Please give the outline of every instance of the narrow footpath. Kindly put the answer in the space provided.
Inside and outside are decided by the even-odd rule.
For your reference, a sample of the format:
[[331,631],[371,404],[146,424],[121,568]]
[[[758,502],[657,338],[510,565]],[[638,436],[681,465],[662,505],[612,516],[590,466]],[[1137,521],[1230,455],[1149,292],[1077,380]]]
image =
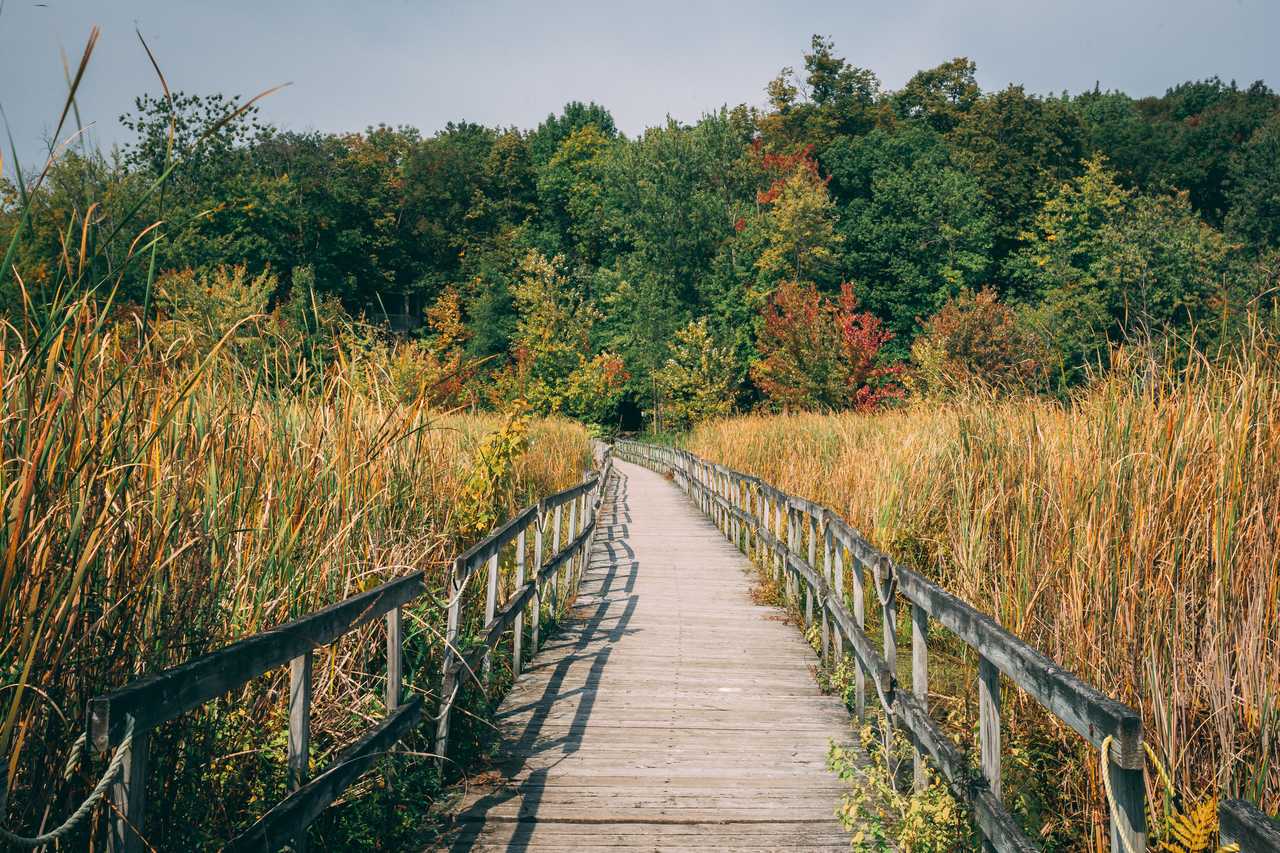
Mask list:
[[838,698],[821,695],[810,672],[815,659],[798,631],[774,608],[752,603],[753,577],[749,563],[670,481],[642,466],[616,461],[618,475],[601,510],[601,530],[582,581],[577,607],[569,622],[529,665],[501,706],[497,721],[502,735],[498,780],[468,794],[461,807],[462,830],[451,849],[481,851],[848,850],[849,839],[833,815],[843,787],[824,764],[830,741],[850,741],[849,716]]

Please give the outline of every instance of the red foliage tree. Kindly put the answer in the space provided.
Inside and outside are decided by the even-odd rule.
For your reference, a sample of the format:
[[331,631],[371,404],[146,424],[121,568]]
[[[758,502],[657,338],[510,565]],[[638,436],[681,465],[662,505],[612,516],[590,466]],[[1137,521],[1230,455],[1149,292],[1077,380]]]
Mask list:
[[827,184],[831,177],[821,178],[818,162],[813,156],[813,145],[807,145],[795,153],[775,153],[763,151],[760,141],[756,140],[753,144],[753,152],[759,158],[762,171],[772,182],[767,190],[757,191],[757,203],[762,204],[770,204],[776,199],[789,177],[798,172],[806,173],[813,182]]
[[762,357],[752,368],[751,375],[775,409],[790,410],[874,410],[888,400],[902,397],[903,391],[896,379],[902,367],[877,367],[876,362],[882,346],[893,337],[876,316],[858,310],[858,301],[852,285],[845,283],[837,300],[821,295],[812,283],[784,282],[761,311],[763,321],[757,337],[757,347]]

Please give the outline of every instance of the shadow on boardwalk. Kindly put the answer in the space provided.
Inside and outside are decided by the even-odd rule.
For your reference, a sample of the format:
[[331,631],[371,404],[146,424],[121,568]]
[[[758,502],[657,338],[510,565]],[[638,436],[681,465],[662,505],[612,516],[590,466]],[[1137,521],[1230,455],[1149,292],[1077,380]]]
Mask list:
[[457,851],[662,850],[847,850],[848,838],[833,817],[843,786],[824,766],[829,743],[852,739],[847,714],[840,700],[820,694],[809,671],[815,657],[798,632],[750,599],[750,564],[669,481],[646,469],[621,462],[599,517],[602,525],[572,615],[513,686],[495,719],[502,737],[492,784],[465,794],[457,816],[461,827],[450,849]]
[[[549,661],[542,654],[527,667],[521,679],[541,683],[538,694],[513,706],[503,705],[495,723],[527,714],[528,722],[518,740],[500,745],[498,769],[509,781],[529,757],[541,753],[561,753],[561,759],[532,771],[515,786],[505,787],[482,796],[457,817],[466,827],[449,849],[456,851],[472,851],[489,811],[519,796],[521,817],[507,841],[508,850],[524,850],[528,845],[548,775],[562,759],[578,752],[613,645],[623,637],[637,603],[635,588],[639,564],[627,538],[632,520],[627,498],[628,477],[621,473],[610,486],[600,513],[597,540],[583,576],[573,614],[543,650],[562,649],[566,652]],[[543,735],[544,724],[557,702],[580,696],[569,730]],[[585,678],[574,678],[566,684],[568,674],[585,664],[590,666]]]

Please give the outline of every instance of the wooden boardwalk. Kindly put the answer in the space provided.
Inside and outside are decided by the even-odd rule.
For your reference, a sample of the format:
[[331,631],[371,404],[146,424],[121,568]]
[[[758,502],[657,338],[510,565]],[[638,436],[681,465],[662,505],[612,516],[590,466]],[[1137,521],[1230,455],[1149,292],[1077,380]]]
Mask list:
[[522,674],[497,714],[502,738],[497,777],[464,797],[454,850],[848,850],[849,841],[833,815],[843,786],[824,764],[829,743],[852,738],[848,715],[840,700],[819,693],[810,670],[816,658],[794,626],[784,623],[778,610],[752,603],[750,565],[673,484],[646,468],[618,461],[618,475],[601,510],[602,527],[582,583],[574,616]]

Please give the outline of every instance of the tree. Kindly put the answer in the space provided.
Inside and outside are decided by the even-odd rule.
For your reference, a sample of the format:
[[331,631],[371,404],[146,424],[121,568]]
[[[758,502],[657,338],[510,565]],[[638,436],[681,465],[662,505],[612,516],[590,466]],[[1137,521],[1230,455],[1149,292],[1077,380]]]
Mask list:
[[966,289],[950,300],[924,324],[924,333],[914,341],[911,351],[914,368],[909,383],[914,392],[930,397],[943,397],[975,387],[1011,392],[1039,391],[1047,375],[1049,352],[1043,343],[1019,314],[999,300],[994,290],[984,288],[976,293]]
[[1252,134],[1247,144],[1235,153],[1231,162],[1227,185],[1227,199],[1229,210],[1226,219],[1227,230],[1257,248],[1280,248],[1280,112]]
[[[458,279],[464,253],[492,228],[493,212],[487,204],[488,176],[497,136],[493,130],[476,124],[451,122],[432,138],[424,140],[409,151],[403,171],[406,216],[424,261],[411,283],[417,310],[434,301],[448,284]],[[384,180],[394,180],[396,171],[388,163]]]
[[766,147],[771,151],[791,152],[808,144],[822,146],[841,135],[857,135],[866,132],[881,120],[881,82],[871,70],[849,65],[844,58],[835,55],[835,46],[833,40],[815,34],[811,40],[811,51],[804,56],[806,73],[802,85],[792,67],[785,67],[766,89],[772,111],[759,119],[761,135]]
[[[721,275],[723,254],[734,252],[735,223],[753,212],[759,171],[745,157],[752,130],[743,115],[721,110],[688,127],[670,119],[664,126],[650,128],[636,141],[612,145],[604,159],[601,188],[604,205],[603,230],[607,244],[594,285],[608,316],[602,326],[605,345],[624,356],[631,377],[628,390],[635,400],[649,399],[646,409],[658,409],[653,374],[664,365],[672,337],[692,316],[710,316],[713,333],[729,337],[724,328],[737,322],[749,327],[754,311],[740,315],[743,287],[755,279],[748,260],[742,277]],[[730,305],[736,292],[738,305]]]
[[1191,329],[1212,318],[1230,297],[1223,286],[1230,260],[1230,246],[1220,234],[1196,215],[1185,192],[1172,195],[1149,195],[1121,187],[1100,155],[1086,161],[1081,177],[1063,184],[1058,193],[1046,201],[1032,228],[1023,234],[1024,244],[1008,267],[1037,302],[1036,318],[1059,351],[1067,381],[1081,378],[1085,366],[1105,358],[1109,344],[1135,339],[1148,341]]
[[766,209],[760,223],[764,249],[756,260],[756,266],[769,282],[785,278],[830,281],[836,274],[836,249],[843,239],[835,229],[836,209],[809,148],[796,155],[763,154],[764,170],[777,175],[768,189],[758,193],[757,202]]
[[603,202],[601,186],[605,155],[610,143],[609,138],[594,125],[586,124],[569,135],[539,174],[537,185],[541,214],[552,242],[563,251],[572,250],[576,261],[591,264],[597,262],[603,247]]
[[604,107],[593,102],[585,104],[576,100],[565,105],[560,116],[550,115],[529,135],[528,142],[533,164],[539,168],[544,167],[572,134],[588,126],[594,127],[605,139],[614,140],[618,135],[611,113]]
[[832,147],[827,156],[842,191],[850,196],[840,224],[844,240],[844,275],[860,282],[860,292],[866,307],[885,320],[901,341],[914,336],[919,318],[930,316],[961,289],[979,287],[989,273],[995,224],[974,177],[953,165],[943,138],[926,126],[919,125],[889,133],[878,128],[863,138]]
[[981,98],[965,115],[949,136],[956,161],[977,179],[983,196],[994,216],[993,255],[998,264],[1016,247],[1018,236],[1036,214],[1042,196],[1060,182],[1078,173],[1080,161],[1084,154],[1083,137],[1078,118],[1064,102],[1027,95],[1021,86],[1011,86],[1000,92]]
[[709,332],[706,318],[701,318],[676,331],[669,347],[670,354],[662,368],[655,375],[662,394],[662,428],[683,431],[703,421],[728,414],[734,409],[735,361],[732,349],[717,345]]
[[836,134],[854,135],[866,132],[876,123],[875,108],[881,93],[881,82],[871,70],[850,65],[844,58],[835,55],[835,45],[832,39],[814,35],[811,40],[811,52],[805,55],[806,81],[814,110],[808,128],[809,141],[816,143]]
[[900,118],[922,121],[941,134],[952,130],[978,101],[981,93],[976,81],[976,64],[965,57],[957,57],[934,68],[916,73],[903,88],[892,96],[894,111]]
[[837,300],[824,296],[810,283],[785,282],[779,286],[763,310],[757,345],[761,359],[752,366],[751,376],[764,393],[771,407],[783,410],[872,410],[887,400],[900,395],[900,389],[886,381],[898,370],[878,368],[876,362],[879,351],[892,336],[872,314],[857,311],[857,300],[852,285],[844,284]]
[[1139,102],[1121,92],[1103,92],[1096,88],[1073,99],[1071,107],[1080,118],[1088,154],[1103,154],[1119,178],[1128,186],[1148,189],[1152,188],[1152,176],[1168,158],[1171,138],[1167,128],[1152,122],[1144,113]]
[[562,414],[595,423],[605,423],[616,405],[626,376],[621,360],[607,351],[592,355],[590,331],[600,316],[596,308],[575,292],[562,270],[563,258],[548,259],[531,251],[522,263],[520,278],[512,288],[518,319],[512,342],[514,359],[497,381],[497,393],[503,397],[524,399],[536,414]]
[[270,136],[273,130],[258,120],[258,107],[243,108],[238,95],[191,95],[178,91],[167,97],[144,94],[135,99],[133,112],[120,116],[120,124],[136,136],[122,149],[126,168],[158,177],[172,165],[176,166],[167,185],[170,191],[179,193],[194,192],[215,196],[219,185],[241,167],[241,153],[251,143]]
[[1169,90],[1163,98],[1147,105],[1168,139],[1167,154],[1159,160],[1152,176],[1153,188],[1165,190],[1187,190],[1191,204],[1211,225],[1220,226],[1227,212],[1226,190],[1233,153],[1280,109],[1280,98],[1259,80],[1243,91],[1233,82],[1227,85],[1215,77],[1207,80],[1184,83]]

